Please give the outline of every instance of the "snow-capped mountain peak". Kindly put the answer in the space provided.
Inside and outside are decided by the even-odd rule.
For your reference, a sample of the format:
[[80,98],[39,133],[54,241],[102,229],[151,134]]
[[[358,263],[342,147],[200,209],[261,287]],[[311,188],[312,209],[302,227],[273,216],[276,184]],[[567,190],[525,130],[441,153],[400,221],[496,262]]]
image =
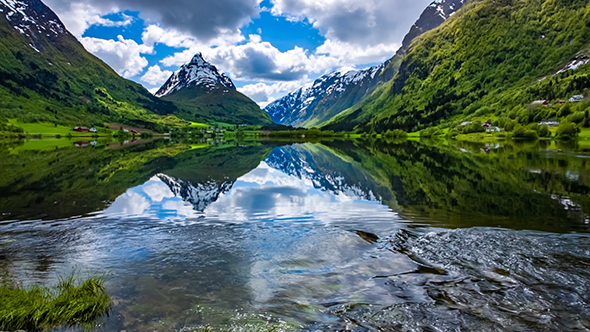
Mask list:
[[203,67],[210,64],[206,61],[205,61],[202,55],[202,53],[198,52],[200,53],[195,54],[191,61],[189,63],[190,65],[194,65],[198,66]]
[[0,0],[0,15],[4,15],[14,28],[29,39],[29,45],[38,52],[42,49],[41,40],[44,35],[51,40],[53,40],[63,35],[68,35],[69,33],[63,24],[54,12],[53,12],[39,0]]
[[362,70],[357,70],[351,67],[344,67],[317,79],[312,83],[304,86],[298,90],[270,104],[264,109],[269,115],[275,123],[297,126],[304,126],[307,120],[312,116],[315,109],[318,104],[323,101],[330,100],[335,100],[344,95],[349,86],[355,85],[359,89],[364,90],[363,94],[367,92],[372,86],[369,82],[378,79],[378,74],[382,72],[386,65],[382,64],[377,66],[372,67]]
[[456,12],[456,10],[462,6],[465,0],[434,0],[429,7],[434,8],[441,17],[446,20]]
[[[362,70],[356,70],[344,67],[330,74],[320,77],[309,86],[305,86],[268,105],[264,110],[272,119],[276,123],[287,125],[309,127],[321,124],[359,101],[374,90],[380,83],[388,81],[393,78],[397,70],[389,66],[392,59],[382,64]],[[401,47],[397,53],[401,56],[408,50],[413,40],[424,33],[441,25],[458,10],[463,6],[465,0],[434,0],[424,11],[405,37]]]
[[197,53],[190,62],[184,65],[168,79],[168,80],[159,90],[155,95],[158,97],[162,97],[178,91],[184,88],[200,86],[209,90],[218,89],[229,89],[236,90],[235,86],[229,77],[223,73],[219,73],[216,67],[205,60],[201,53]]

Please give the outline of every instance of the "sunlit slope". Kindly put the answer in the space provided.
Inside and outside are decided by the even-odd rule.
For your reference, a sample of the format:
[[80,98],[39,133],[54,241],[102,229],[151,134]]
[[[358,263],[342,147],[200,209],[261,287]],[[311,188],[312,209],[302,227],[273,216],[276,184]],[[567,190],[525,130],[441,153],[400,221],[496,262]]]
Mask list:
[[[0,9],[7,15],[0,15],[0,115],[3,125],[8,118],[17,118],[23,122],[51,122],[63,124],[81,123],[89,124],[111,121],[134,123],[137,119],[144,124],[156,123],[157,115],[169,114],[177,110],[173,104],[156,98],[143,87],[121,77],[106,64],[86,51],[73,35],[69,33],[55,14],[39,0],[11,1],[9,5],[18,10],[11,9],[5,2],[0,2]],[[10,20],[6,19],[11,10]]]
[[384,131],[391,129],[414,131],[435,125],[443,124],[450,119],[455,122],[487,114],[505,115],[516,106],[528,104],[537,99],[566,99],[590,87],[590,70],[587,64],[554,76],[561,69],[576,60],[584,63],[588,57],[590,38],[590,4],[586,1],[536,0],[482,0],[468,3],[444,24],[415,41],[393,80],[376,91],[370,97],[333,118],[324,125],[325,129],[340,130]]

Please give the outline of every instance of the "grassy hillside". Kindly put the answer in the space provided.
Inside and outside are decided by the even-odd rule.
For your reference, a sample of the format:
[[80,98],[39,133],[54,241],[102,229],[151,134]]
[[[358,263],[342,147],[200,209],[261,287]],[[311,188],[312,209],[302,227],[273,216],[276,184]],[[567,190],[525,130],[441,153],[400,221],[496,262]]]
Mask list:
[[[331,119],[324,128],[334,130],[384,131],[394,129],[417,131],[431,126],[454,127],[462,121],[484,119],[491,116],[509,119],[518,124],[524,125],[560,114],[542,111],[538,108],[527,106],[533,101],[539,99],[559,100],[583,93],[590,87],[590,65],[583,65],[576,70],[554,75],[559,70],[575,59],[582,60],[587,58],[590,39],[590,5],[587,1],[541,0],[479,0],[467,4],[439,28],[427,33],[413,43],[394,79],[374,92],[369,98]],[[586,106],[578,102],[573,111],[583,112]]]
[[[167,121],[157,116],[176,112],[176,107],[171,103],[156,98],[140,85],[122,78],[106,64],[86,51],[76,38],[66,31],[57,35],[40,33],[32,37],[21,34],[3,14],[0,18],[0,84],[0,131],[5,130],[7,118],[17,118],[22,122],[47,122],[70,125],[75,124],[91,125],[111,121],[140,125],[157,129],[158,123],[166,125]],[[35,9],[39,15],[45,15],[47,20],[58,20],[57,16],[39,1],[31,1],[30,7]]]
[[232,124],[268,125],[273,123],[269,116],[253,101],[238,91],[231,89],[218,89],[206,90],[197,86],[182,89],[176,92],[161,98],[165,101],[172,102],[179,107],[175,114],[179,117],[187,120],[199,122],[220,122]]

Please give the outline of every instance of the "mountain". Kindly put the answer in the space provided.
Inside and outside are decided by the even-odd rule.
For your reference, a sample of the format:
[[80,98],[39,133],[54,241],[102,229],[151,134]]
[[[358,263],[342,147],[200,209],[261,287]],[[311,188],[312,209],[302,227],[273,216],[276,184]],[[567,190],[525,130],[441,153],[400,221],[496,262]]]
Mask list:
[[389,198],[386,192],[365,173],[356,168],[350,163],[342,159],[323,146],[308,144],[296,144],[275,149],[264,161],[269,166],[286,174],[313,184],[314,188],[327,192],[337,196],[341,195],[357,199],[362,199],[370,201],[380,201],[385,196]]
[[227,145],[215,148],[194,150],[175,156],[175,163],[172,168],[158,171],[158,177],[165,183],[176,196],[193,205],[195,211],[203,212],[207,207],[232,188],[236,180],[257,167],[271,152],[275,146],[274,144],[265,145],[258,144],[254,145],[241,145],[237,146]]
[[218,71],[216,67],[203,59],[202,55],[198,52],[189,63],[184,65],[168,79],[156,94],[164,100],[173,102],[181,108],[177,113],[179,117],[194,121],[203,122],[216,121],[234,124],[248,124],[261,125],[272,124],[271,120],[260,108],[256,103],[238,91],[229,77]]
[[158,174],[157,177],[165,183],[166,183],[174,195],[193,205],[196,211],[203,212],[205,208],[216,201],[220,195],[228,192],[232,188],[234,181],[217,182],[212,180],[205,183],[198,183],[194,185],[179,179],[176,179],[165,174]]
[[297,127],[311,127],[329,119],[340,111],[349,107],[359,100],[379,82],[381,73],[386,65],[380,65],[364,70],[358,71],[354,70],[346,71],[341,70],[319,78],[311,84],[303,87],[268,105],[264,110],[275,123]]
[[308,128],[320,125],[350,107],[354,105],[373,92],[379,85],[392,79],[395,75],[405,53],[415,39],[424,33],[437,27],[462,7],[464,0],[435,0],[424,11],[405,37],[401,47],[397,52],[395,56],[384,63],[362,70],[340,70],[321,77],[311,84],[303,87],[270,104],[264,109],[270,116],[275,123]]
[[504,129],[522,132],[522,127],[547,119],[556,117],[565,122],[586,123],[584,112],[588,107],[587,103],[550,107],[529,107],[532,101],[542,99],[556,101],[569,99],[572,95],[583,94],[588,97],[590,86],[590,67],[587,63],[590,55],[590,3],[585,1],[537,0],[479,0],[470,2],[438,28],[431,31],[412,43],[404,58],[394,79],[382,86],[366,99],[330,120],[323,128],[338,131],[374,131],[381,132],[393,129],[416,131],[435,126],[461,131],[459,124],[465,121],[485,121],[493,118]]
[[115,121],[155,128],[167,125],[171,121],[181,122],[173,117],[160,117],[174,112],[176,108],[172,103],[161,100],[155,97],[140,85],[122,78],[106,64],[86,51],[78,41],[65,27],[56,14],[40,0],[0,0],[0,131],[4,131],[8,118],[17,118],[23,122],[48,122],[66,124],[101,124],[108,121]]
[[179,91],[184,88],[187,88],[199,86],[209,90],[218,89],[231,89],[235,90],[236,89],[230,78],[224,74],[220,74],[215,66],[212,65],[204,60],[201,53],[197,53],[189,63],[184,65],[176,72],[171,76],[155,95],[157,97],[163,97]]

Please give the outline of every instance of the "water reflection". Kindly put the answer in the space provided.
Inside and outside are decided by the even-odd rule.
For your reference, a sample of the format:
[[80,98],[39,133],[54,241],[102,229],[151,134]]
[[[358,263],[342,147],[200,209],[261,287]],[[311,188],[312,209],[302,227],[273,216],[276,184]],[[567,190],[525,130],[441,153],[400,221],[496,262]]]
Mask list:
[[8,175],[0,179],[2,222],[0,226],[0,276],[4,279],[51,283],[60,275],[76,269],[109,272],[108,289],[115,299],[115,309],[103,327],[103,331],[146,331],[197,330],[206,325],[225,328],[234,326],[238,317],[276,319],[280,330],[294,328],[329,330],[463,329],[468,330],[582,330],[589,327],[590,259],[588,214],[590,186],[586,153],[561,147],[518,145],[496,146],[405,142],[394,144],[378,141],[330,141],[319,144],[245,144],[205,148],[168,142],[110,150],[97,147],[5,155],[0,162]]
[[194,218],[199,216],[191,204],[187,203],[181,198],[175,196],[166,183],[161,180],[159,176],[155,176],[143,185],[129,189],[126,193],[120,196],[105,210],[97,215],[106,217],[117,218],[125,218],[129,219],[136,218],[148,218],[166,221],[183,220],[187,218]]

